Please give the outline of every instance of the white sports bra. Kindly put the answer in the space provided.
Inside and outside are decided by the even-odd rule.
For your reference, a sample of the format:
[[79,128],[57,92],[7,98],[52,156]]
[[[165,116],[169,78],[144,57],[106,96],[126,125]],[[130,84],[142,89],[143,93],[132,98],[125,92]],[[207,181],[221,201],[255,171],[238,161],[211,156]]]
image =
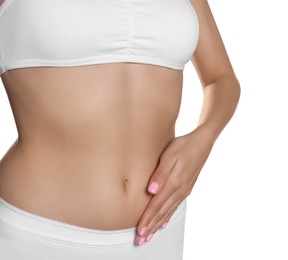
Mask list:
[[184,66],[191,58],[196,48],[199,35],[199,27],[196,13],[189,0],[5,0],[0,7],[0,76],[7,71],[16,68],[47,66],[53,67],[60,66],[70,66],[119,62],[133,62],[158,65],[178,70],[184,70]]

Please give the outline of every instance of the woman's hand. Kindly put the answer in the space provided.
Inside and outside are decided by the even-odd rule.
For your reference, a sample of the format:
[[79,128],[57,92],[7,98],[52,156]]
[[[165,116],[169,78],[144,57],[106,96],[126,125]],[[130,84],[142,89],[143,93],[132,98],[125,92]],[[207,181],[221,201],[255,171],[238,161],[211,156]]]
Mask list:
[[161,155],[159,164],[151,178],[148,187],[148,192],[154,194],[141,217],[138,223],[136,239],[135,240],[136,245],[140,245],[151,240],[154,233],[166,223],[167,223],[181,202],[190,194],[200,172],[209,155],[214,143],[214,140],[208,130],[200,126],[190,133],[182,136],[177,137],[169,144]]

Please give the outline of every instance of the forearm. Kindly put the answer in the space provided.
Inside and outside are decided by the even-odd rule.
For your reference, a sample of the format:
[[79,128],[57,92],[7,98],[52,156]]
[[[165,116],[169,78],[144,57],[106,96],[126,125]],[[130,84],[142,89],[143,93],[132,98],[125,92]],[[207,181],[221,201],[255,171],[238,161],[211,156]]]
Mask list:
[[221,75],[215,80],[211,83],[203,87],[203,92],[204,96],[203,103],[199,120],[197,128],[200,128],[207,132],[214,143],[224,128],[232,117],[237,107],[240,96],[240,86],[239,82],[237,78],[234,74],[230,73],[226,73]]

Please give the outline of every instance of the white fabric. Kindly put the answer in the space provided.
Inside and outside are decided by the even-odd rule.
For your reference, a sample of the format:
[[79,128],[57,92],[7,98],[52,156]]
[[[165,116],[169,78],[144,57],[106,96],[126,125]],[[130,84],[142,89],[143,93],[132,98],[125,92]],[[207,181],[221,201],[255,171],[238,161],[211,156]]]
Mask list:
[[157,65],[179,70],[184,70],[184,66],[192,57],[198,43],[199,27],[196,12],[189,0],[40,0],[5,0],[0,7],[0,75],[11,69],[27,67],[52,66],[70,66],[119,62],[136,62]]
[[126,229],[114,230],[98,230],[81,227],[46,218],[23,210],[12,205],[0,197],[0,258],[4,260],[78,260],[114,260],[118,259],[133,260],[183,260],[183,251],[187,198],[180,204],[170,219],[165,229],[159,229],[154,235],[151,241],[144,243],[141,247],[134,244],[136,231],[136,227]]

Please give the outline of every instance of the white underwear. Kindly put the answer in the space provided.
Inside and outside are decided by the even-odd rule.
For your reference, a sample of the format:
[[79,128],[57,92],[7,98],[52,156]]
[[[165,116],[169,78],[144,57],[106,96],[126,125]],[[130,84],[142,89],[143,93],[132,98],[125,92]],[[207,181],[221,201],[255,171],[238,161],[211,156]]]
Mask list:
[[0,197],[0,255],[2,260],[108,260],[114,260],[118,259],[122,260],[183,260],[183,254],[184,236],[186,212],[187,198],[180,204],[170,219],[165,229],[159,229],[154,235],[152,240],[145,243],[140,247],[135,244],[136,227],[126,229],[112,230],[99,230],[82,227],[46,218],[23,210],[12,205]]

